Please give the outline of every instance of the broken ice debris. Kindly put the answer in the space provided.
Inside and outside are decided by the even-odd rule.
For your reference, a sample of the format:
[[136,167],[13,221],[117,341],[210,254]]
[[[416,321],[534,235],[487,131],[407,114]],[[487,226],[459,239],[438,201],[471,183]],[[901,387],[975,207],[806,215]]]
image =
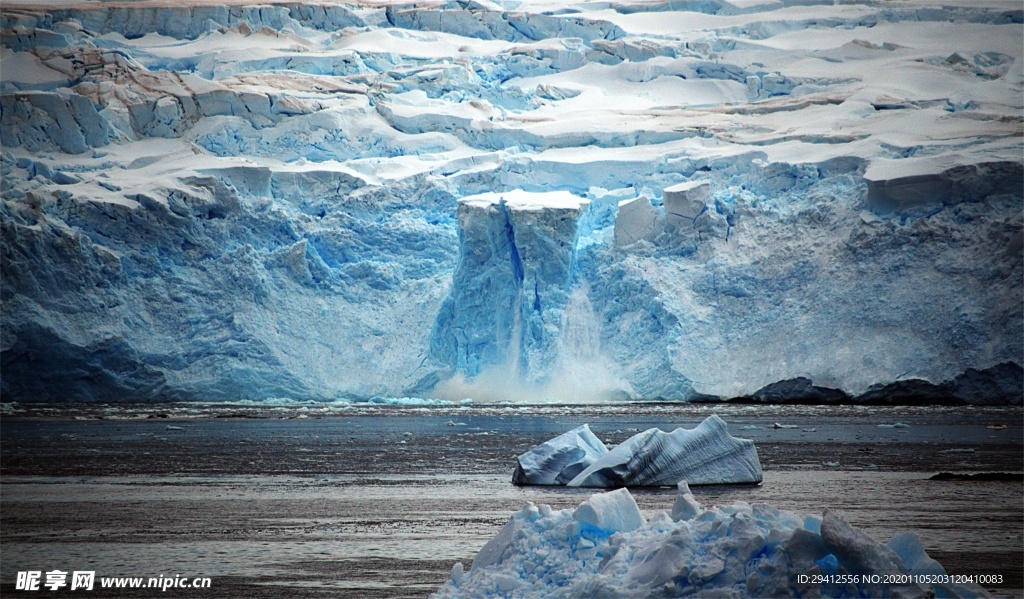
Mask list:
[[[741,501],[731,505],[704,509],[683,482],[671,512],[661,512],[646,521],[626,488],[594,495],[577,508],[556,511],[545,505],[527,504],[477,555],[468,575],[460,563],[453,567],[451,579],[432,596],[438,599],[507,596],[525,598],[570,597],[656,597],[665,596],[826,597],[841,596],[868,597],[894,596],[989,597],[984,589],[973,584],[930,582],[946,578],[944,567],[927,555],[919,539],[912,533],[899,534],[883,545],[827,509],[822,516],[801,516],[763,504],[749,505]],[[847,585],[804,583],[794,586],[794,581],[820,574],[843,576],[853,582]],[[901,575],[897,584],[878,583],[887,575]]]
[[663,230],[663,218],[647,197],[640,196],[634,199],[621,201],[618,206],[618,213],[615,220],[614,233],[615,245],[619,247],[626,246],[643,239],[654,239]]
[[706,209],[706,203],[710,190],[710,185],[708,181],[690,181],[663,189],[663,195],[667,225],[671,228],[692,227],[698,218]]
[[582,532],[594,532],[608,534],[635,530],[647,523],[637,504],[627,489],[619,489],[606,493],[596,494],[576,508],[573,514],[574,519],[580,523]]

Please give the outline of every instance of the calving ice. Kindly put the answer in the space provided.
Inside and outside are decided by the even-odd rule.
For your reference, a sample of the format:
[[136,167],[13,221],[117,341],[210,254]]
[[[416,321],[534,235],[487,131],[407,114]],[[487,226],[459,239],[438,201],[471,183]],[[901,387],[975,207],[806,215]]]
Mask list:
[[[2,390],[5,400],[309,400],[411,396],[444,400],[587,401],[611,399],[685,400],[747,396],[778,381],[805,380],[842,397],[862,397],[875,385],[900,384],[901,401],[1020,401],[1022,308],[1021,13],[1016,3],[834,3],[633,2],[569,4],[518,1],[389,4],[309,3],[154,6],[70,3],[48,9],[14,1],[3,7],[2,156]],[[968,387],[942,387],[963,375]]]

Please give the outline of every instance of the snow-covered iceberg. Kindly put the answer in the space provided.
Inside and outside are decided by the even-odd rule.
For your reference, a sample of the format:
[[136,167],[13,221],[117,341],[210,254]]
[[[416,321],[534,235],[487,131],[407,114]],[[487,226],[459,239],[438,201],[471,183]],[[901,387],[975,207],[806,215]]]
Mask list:
[[585,424],[552,439],[519,456],[511,481],[517,485],[564,485],[608,452],[604,443],[593,434],[588,425]]
[[[595,495],[574,510],[553,511],[549,506],[528,503],[478,554],[468,575],[460,562],[452,570],[452,577],[432,596],[436,599],[475,598],[503,596],[523,598],[596,597],[634,598],[671,596],[676,597],[989,597],[987,592],[979,586],[922,582],[943,579],[946,570],[926,553],[917,535],[902,532],[883,545],[846,522],[838,513],[825,509],[823,517],[799,515],[764,504],[749,505],[742,501],[722,507],[703,508],[683,482],[673,510],[645,519],[626,489]],[[883,582],[885,575],[936,575],[936,579],[901,577],[898,583]],[[814,576],[838,575],[823,583]]]
[[679,428],[668,434],[655,427],[635,435],[609,451],[567,483],[569,487],[673,486],[683,479],[694,485],[762,482],[763,472],[752,440],[734,438],[728,434],[726,423],[716,415],[712,415],[692,429]]

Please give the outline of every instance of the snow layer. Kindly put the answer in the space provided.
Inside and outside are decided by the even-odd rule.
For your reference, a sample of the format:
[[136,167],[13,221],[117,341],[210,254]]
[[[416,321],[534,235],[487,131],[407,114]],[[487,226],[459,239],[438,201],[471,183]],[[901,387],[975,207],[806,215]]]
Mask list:
[[[827,509],[822,517],[803,517],[762,504],[749,505],[741,501],[729,506],[702,508],[682,482],[674,508],[645,520],[626,489],[595,495],[574,510],[553,511],[549,506],[528,503],[478,554],[468,575],[460,562],[453,567],[451,579],[433,595],[436,599],[483,597],[682,597],[887,597],[891,596],[988,597],[987,591],[974,585],[880,584],[872,577],[890,575],[945,575],[943,567],[928,556],[916,534],[902,533],[883,545],[847,523],[839,514]],[[857,575],[857,583],[815,584],[813,575]]]
[[[949,381],[1004,363],[1024,364],[1021,88],[1024,83],[1023,15],[1017,2],[786,3],[737,1],[566,3],[556,0],[408,3],[82,2],[63,0],[49,7],[26,1],[4,2],[0,59],[0,260],[0,392],[9,400],[301,399],[399,397],[582,401],[613,398],[689,399],[748,395],[774,382],[801,378],[855,396],[888,383]],[[993,401],[1020,387],[1018,378],[965,376],[968,401]]]
[[728,434],[726,423],[716,415],[712,415],[691,430],[680,428],[670,433],[653,428],[630,437],[591,464],[567,483],[570,487],[673,486],[684,480],[692,484],[760,483],[762,479],[762,471],[755,447],[751,440],[735,438]]

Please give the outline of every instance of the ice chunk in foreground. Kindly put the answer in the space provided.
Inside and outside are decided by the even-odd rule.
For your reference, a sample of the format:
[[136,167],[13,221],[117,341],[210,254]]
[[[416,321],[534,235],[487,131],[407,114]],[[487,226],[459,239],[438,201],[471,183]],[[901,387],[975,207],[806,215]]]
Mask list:
[[591,432],[588,425],[585,424],[550,440],[519,456],[512,480],[514,485],[564,485],[603,455],[608,453],[606,446]]
[[841,560],[853,574],[867,574],[882,571],[906,573],[905,568],[894,551],[887,547],[878,544],[866,534],[857,530],[831,510],[825,510],[823,519],[820,526],[820,532],[822,540],[831,553]]
[[626,532],[634,530],[646,524],[646,520],[641,513],[638,506],[627,489],[621,489],[607,493],[596,494],[576,508],[572,517],[583,525],[583,530],[595,530],[608,534],[616,532]]
[[692,494],[686,481],[680,481],[678,484],[678,492],[676,500],[671,510],[670,515],[673,521],[687,520],[692,518],[701,512],[701,507]]
[[677,429],[669,434],[655,428],[637,434],[604,455],[569,482],[567,486],[582,487],[658,486],[676,485],[681,479],[693,484],[759,483],[762,479],[762,471],[754,444],[751,440],[734,438],[728,434],[726,423],[716,415],[712,415],[693,429]]
[[[827,510],[823,519],[803,517],[762,504],[741,503],[704,510],[695,502],[686,502],[694,517],[676,520],[663,512],[645,523],[627,489],[594,495],[575,510],[552,511],[549,507],[530,504],[513,516],[505,528],[479,552],[467,577],[459,567],[453,568],[452,579],[432,595],[436,598],[513,596],[521,599],[563,597],[657,597],[668,596],[721,597],[924,597],[988,597],[986,590],[974,585],[878,585],[872,577],[910,573],[946,574],[940,565],[926,555],[918,538],[909,532],[895,536],[886,547],[850,525],[835,513]],[[862,573],[852,584],[819,584],[807,581],[817,574],[848,575]],[[680,498],[691,497],[686,486],[680,484]],[[591,534],[592,527],[619,534]]]
[[518,513],[514,515],[498,534],[484,545],[473,560],[471,572],[501,563],[509,546],[522,536],[521,531],[528,522],[536,518],[539,512],[531,501]]

